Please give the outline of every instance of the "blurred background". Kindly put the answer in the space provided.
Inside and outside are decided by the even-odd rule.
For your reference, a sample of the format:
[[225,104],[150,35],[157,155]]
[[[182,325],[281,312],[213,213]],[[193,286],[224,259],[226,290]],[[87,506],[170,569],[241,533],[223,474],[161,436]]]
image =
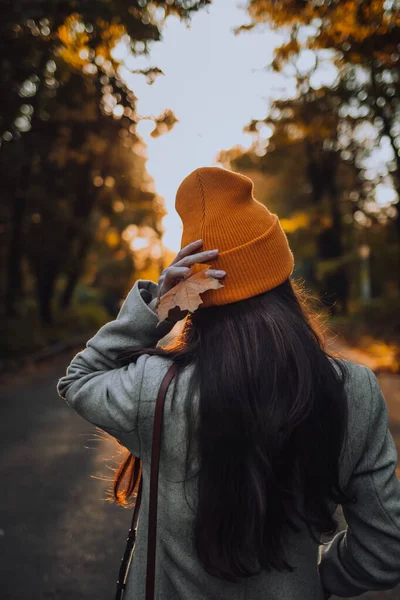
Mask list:
[[[0,403],[0,435],[6,444],[2,477],[16,475],[29,495],[47,460],[61,477],[31,505],[31,520],[39,524],[30,546],[32,598],[76,598],[78,568],[72,542],[55,550],[50,541],[40,545],[40,532],[61,518],[71,541],[75,530],[82,544],[81,569],[98,566],[93,553],[100,542],[94,520],[107,526],[111,513],[122,544],[129,518],[120,508],[97,506],[103,487],[88,487],[85,475],[102,470],[101,460],[76,449],[76,433],[90,430],[55,399],[55,383],[72,355],[101,325],[115,317],[127,292],[138,278],[155,280],[180,249],[181,223],[174,207],[176,189],[184,177],[199,166],[217,165],[244,173],[255,181],[255,197],[280,217],[296,259],[295,274],[324,305],[330,347],[356,362],[369,365],[378,375],[389,405],[391,430],[400,448],[400,204],[400,3],[396,0],[284,0],[95,0],[0,0],[0,367],[11,401]],[[0,532],[7,541],[9,523],[16,541],[30,531],[27,522],[14,522],[10,511]],[[89,598],[94,580],[83,570],[79,597]],[[37,520],[42,502],[50,497],[55,513]],[[41,446],[32,451],[31,437],[34,426],[39,427]],[[15,488],[12,505],[23,514],[27,509]],[[78,478],[70,462],[73,452],[83,466]],[[51,567],[36,581],[40,560]],[[58,439],[59,464],[54,462],[54,433]],[[104,579],[93,598],[113,583]],[[55,567],[48,557],[56,555],[65,567]],[[27,598],[7,590],[3,598]],[[28,456],[32,467],[18,461],[16,456]],[[11,433],[8,423],[18,421],[18,432]],[[5,575],[13,573],[12,563],[2,567]]]

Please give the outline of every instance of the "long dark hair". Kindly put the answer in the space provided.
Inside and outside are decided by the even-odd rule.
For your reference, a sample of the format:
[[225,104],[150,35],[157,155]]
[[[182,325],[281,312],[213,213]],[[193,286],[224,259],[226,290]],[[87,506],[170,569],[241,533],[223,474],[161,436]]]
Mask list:
[[[336,532],[338,524],[328,503],[330,499],[339,504],[357,500],[346,495],[339,482],[340,459],[347,440],[348,411],[345,390],[346,364],[329,354],[324,346],[320,315],[315,309],[315,300],[300,284],[289,278],[281,285],[265,293],[227,305],[207,307],[188,314],[178,337],[170,346],[136,349],[122,357],[122,362],[134,361],[143,353],[169,357],[176,362],[178,377],[181,368],[194,363],[193,375],[186,402],[190,404],[194,389],[200,392],[198,427],[195,434],[201,459],[198,475],[198,503],[193,532],[194,545],[199,559],[208,573],[229,581],[259,573],[261,569],[294,570],[285,557],[282,543],[285,525],[298,532],[299,527],[292,518],[296,515],[305,523],[315,542],[320,542],[314,531],[331,535]],[[140,470],[138,460],[130,454],[115,474],[113,490],[116,501],[123,505],[135,490]],[[250,562],[258,558],[259,570],[250,569]],[[300,497],[304,499],[304,511],[298,503]]]

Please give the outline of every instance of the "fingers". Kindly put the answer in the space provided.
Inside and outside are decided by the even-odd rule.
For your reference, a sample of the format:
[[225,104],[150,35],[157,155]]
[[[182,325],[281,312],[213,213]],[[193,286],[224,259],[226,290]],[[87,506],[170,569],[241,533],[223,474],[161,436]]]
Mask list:
[[218,270],[208,269],[205,274],[208,275],[209,275],[218,279],[222,279],[226,274],[226,272],[221,270]]
[[184,257],[190,254],[201,247],[203,243],[201,239],[191,243],[186,246],[179,251],[174,259],[171,264],[175,264],[179,261]]
[[[189,267],[184,267],[170,266],[165,273],[165,280],[170,282],[176,279],[181,278],[189,271]],[[222,270],[208,269],[205,274],[218,278],[221,278],[225,276],[226,272]]]
[[[159,295],[161,296],[174,287],[179,279],[183,278],[185,274],[189,271],[190,267],[196,263],[207,262],[216,259],[218,255],[218,248],[210,251],[196,252],[202,245],[202,240],[198,240],[189,244],[180,250],[170,265],[162,273],[159,280]],[[222,270],[208,269],[206,272],[207,275],[220,279],[226,276],[226,272]]]
[[189,268],[183,267],[178,267],[170,265],[168,268],[164,269],[159,279],[159,298],[169,291],[172,288],[176,285],[177,281],[182,278],[189,270]]
[[[182,279],[190,269],[189,267],[180,267],[176,266],[170,266],[164,270],[162,275],[160,276],[159,285],[159,295],[160,297],[176,285],[179,279]],[[206,274],[213,277],[217,279],[223,279],[227,273],[223,270],[207,269]]]
[[218,254],[218,249],[212,249],[214,250],[193,253],[202,246],[202,239],[196,241],[189,244],[180,250],[171,264],[177,267],[191,267],[193,264],[203,262],[217,258]]
[[186,273],[189,269],[190,268],[184,267],[170,266],[165,272],[165,280],[169,282],[170,282],[178,278],[182,278]]
[[180,267],[185,266],[189,267],[196,263],[199,263],[207,261],[216,259],[218,255],[218,250],[213,250],[209,251],[206,251],[188,255],[179,260],[175,265]]

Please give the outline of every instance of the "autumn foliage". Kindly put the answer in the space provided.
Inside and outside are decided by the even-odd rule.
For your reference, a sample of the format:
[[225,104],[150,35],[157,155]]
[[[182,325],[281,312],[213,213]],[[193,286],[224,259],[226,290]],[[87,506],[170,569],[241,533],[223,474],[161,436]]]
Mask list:
[[211,268],[211,265],[200,263],[195,263],[177,284],[161,297],[158,304],[157,309],[159,320],[157,325],[168,317],[169,312],[177,307],[182,311],[186,311],[193,312],[197,310],[202,301],[200,294],[210,289],[216,289],[224,287],[216,278],[206,274],[206,271]]

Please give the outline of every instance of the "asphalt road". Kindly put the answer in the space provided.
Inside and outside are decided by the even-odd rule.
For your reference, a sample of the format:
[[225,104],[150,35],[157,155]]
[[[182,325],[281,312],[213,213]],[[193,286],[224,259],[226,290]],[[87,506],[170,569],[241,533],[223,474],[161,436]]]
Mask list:
[[[0,479],[2,492],[0,496],[0,600],[110,600],[114,597],[117,575],[131,518],[131,512],[105,500],[111,474],[110,467],[116,464],[112,459],[118,457],[119,445],[76,415],[56,393],[56,383],[69,361],[69,356],[62,356],[45,365],[9,378],[0,385]],[[389,406],[390,426],[400,453],[400,377],[381,375],[380,382]],[[359,598],[400,600],[400,588],[388,592],[359,596]]]
[[120,560],[124,551],[126,535],[130,525],[131,512],[104,500],[109,482],[93,478],[111,477],[112,473],[106,465],[115,465],[112,460],[103,462],[119,453],[117,442],[96,439],[100,432],[79,417],[57,394],[55,387],[68,359],[64,357],[32,374],[25,374],[10,381],[7,389],[1,387],[0,414],[0,478],[2,492],[0,496],[0,599],[5,600],[78,600],[111,600],[114,596]]

